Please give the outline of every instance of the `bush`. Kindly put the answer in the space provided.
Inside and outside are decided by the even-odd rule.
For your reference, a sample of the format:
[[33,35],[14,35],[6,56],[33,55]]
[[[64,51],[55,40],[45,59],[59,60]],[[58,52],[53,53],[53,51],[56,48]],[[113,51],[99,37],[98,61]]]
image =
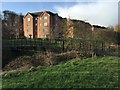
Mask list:
[[71,52],[67,52],[59,54],[56,55],[55,58],[56,63],[58,63],[62,61],[66,61],[72,59],[78,58],[78,56],[77,52],[73,51],[69,51]]
[[3,69],[3,71],[6,70],[13,70],[23,67],[29,68],[29,67],[33,66],[32,61],[31,63],[32,60],[30,56],[22,56],[20,57],[19,57],[7,64]]
[[[69,52],[67,52],[59,54],[51,53],[52,52],[47,52],[44,54],[37,53],[32,56],[22,56],[17,58],[13,61],[9,63],[9,64],[5,66],[4,70],[14,70],[19,68],[23,68],[24,69],[23,67],[29,68],[33,67],[42,66],[48,66],[58,64],[58,63],[72,59],[74,59],[78,57],[77,52],[73,51]],[[32,68],[31,70],[33,70]]]

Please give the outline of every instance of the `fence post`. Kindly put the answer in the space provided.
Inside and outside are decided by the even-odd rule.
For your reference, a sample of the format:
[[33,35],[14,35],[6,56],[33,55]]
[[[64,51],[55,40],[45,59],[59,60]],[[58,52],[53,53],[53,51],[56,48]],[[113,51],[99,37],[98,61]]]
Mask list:
[[79,44],[79,52],[81,48],[81,41]]
[[91,42],[89,40],[90,49],[88,50],[91,50]]
[[102,41],[102,51],[104,51],[104,43]]
[[64,53],[64,40],[63,38],[63,42],[62,49]]
[[109,41],[109,50],[108,50],[110,55],[111,51],[110,49],[111,49],[110,45],[111,43]]

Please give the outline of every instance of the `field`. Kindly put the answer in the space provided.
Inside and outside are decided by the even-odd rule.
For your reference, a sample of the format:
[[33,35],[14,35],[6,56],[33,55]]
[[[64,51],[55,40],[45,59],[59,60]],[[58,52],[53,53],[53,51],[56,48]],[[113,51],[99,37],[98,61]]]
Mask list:
[[3,88],[118,88],[119,84],[118,86],[118,63],[120,59],[120,58],[116,57],[113,57],[107,56],[105,57],[97,57],[87,58],[82,60],[74,59],[76,60],[71,60],[65,63],[61,63],[58,65],[51,66],[47,67],[38,67],[36,68],[34,67],[26,71],[18,71],[3,73]]

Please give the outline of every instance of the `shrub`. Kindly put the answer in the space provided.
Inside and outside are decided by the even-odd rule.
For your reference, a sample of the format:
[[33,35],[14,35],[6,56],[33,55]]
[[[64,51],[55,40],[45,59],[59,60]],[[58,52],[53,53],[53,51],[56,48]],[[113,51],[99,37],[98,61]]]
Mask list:
[[56,63],[58,63],[62,61],[66,61],[72,59],[78,58],[78,55],[76,51],[69,51],[71,52],[67,52],[59,54],[56,55],[55,58]]
[[32,62],[34,66],[39,66],[37,65],[44,66],[44,55],[38,54],[36,54],[32,56]]
[[37,53],[32,56],[22,56],[17,58],[13,61],[9,63],[9,64],[5,66],[4,70],[14,70],[20,68],[22,69],[31,68],[30,71],[35,69],[34,68],[34,67],[41,66],[48,66],[58,64],[58,63],[72,59],[78,58],[77,52],[73,51],[69,52],[67,52],[59,54],[56,54],[51,52],[47,52],[44,54]]
[[28,68],[32,66],[34,64],[31,63],[31,59],[32,60],[30,56],[23,56],[19,57],[12,61],[3,68],[3,72],[5,70],[14,70],[18,68],[24,67]]

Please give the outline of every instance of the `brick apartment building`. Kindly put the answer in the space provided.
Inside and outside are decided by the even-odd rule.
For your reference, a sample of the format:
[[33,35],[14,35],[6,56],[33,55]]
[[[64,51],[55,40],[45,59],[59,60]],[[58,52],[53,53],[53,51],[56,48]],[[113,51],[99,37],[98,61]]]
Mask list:
[[59,14],[55,14],[49,11],[43,11],[45,12],[41,12],[29,13],[29,12],[24,16],[23,21],[24,23],[23,24],[24,36],[27,38],[34,38],[32,39],[39,38],[50,38],[48,39],[55,38],[60,38],[61,36],[62,31],[62,27],[60,26],[62,26],[62,22],[63,18],[59,16],[57,15]]
[[24,35],[26,38],[30,38],[34,39],[41,38],[43,39],[47,38],[51,39],[56,38],[61,38],[65,37],[66,38],[83,38],[86,34],[86,37],[92,35],[92,31],[101,30],[106,30],[107,28],[95,25],[91,25],[90,23],[79,20],[72,19],[68,18],[68,19],[60,17],[59,15],[58,17],[58,14],[53,13],[49,11],[45,11],[43,12],[39,12],[31,13],[29,12],[24,16],[23,21],[23,25]]

